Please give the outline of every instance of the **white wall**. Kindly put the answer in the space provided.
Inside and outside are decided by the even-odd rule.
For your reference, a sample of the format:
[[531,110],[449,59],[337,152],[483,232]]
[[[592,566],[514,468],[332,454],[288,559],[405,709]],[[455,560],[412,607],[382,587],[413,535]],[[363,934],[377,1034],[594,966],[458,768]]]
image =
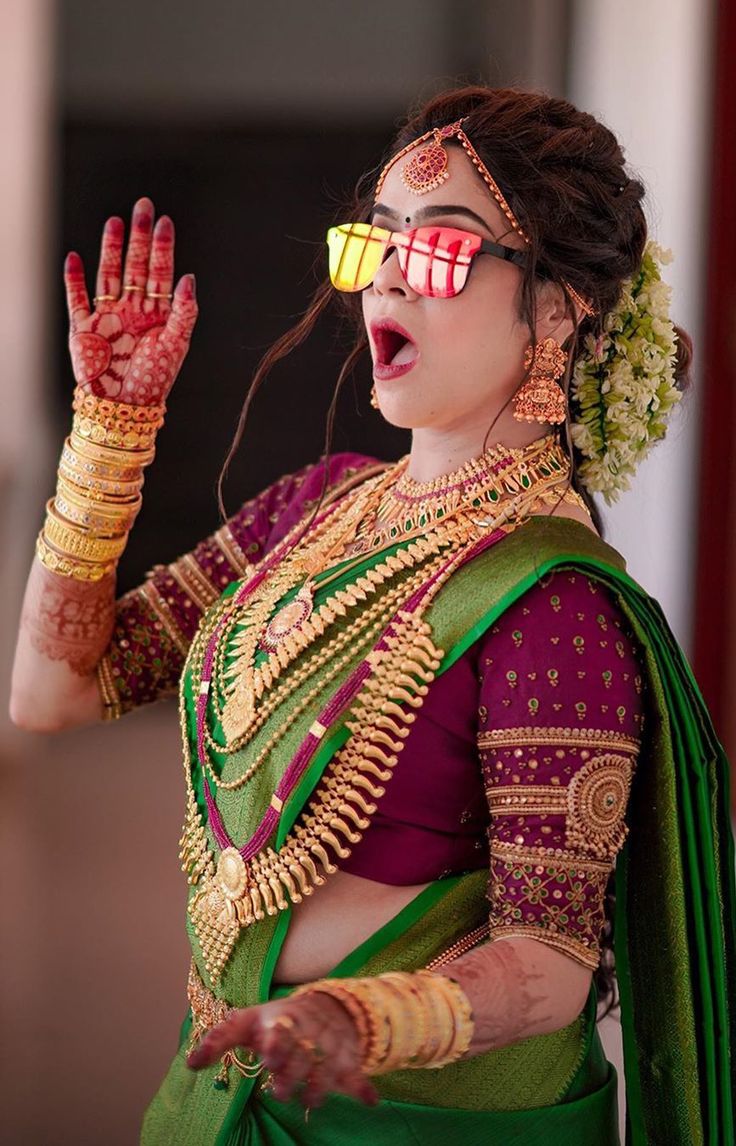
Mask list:
[[649,192],[646,208],[652,237],[673,251],[674,259],[663,275],[673,287],[672,317],[695,338],[695,388],[674,415],[669,433],[638,471],[631,490],[605,514],[609,540],[627,557],[629,572],[659,600],[675,632],[687,651],[691,647],[693,615],[694,535],[699,423],[698,349],[701,337],[705,262],[705,225],[709,164],[710,5],[699,0],[576,0],[574,8],[570,99],[607,123],[625,145],[628,163],[637,171]]

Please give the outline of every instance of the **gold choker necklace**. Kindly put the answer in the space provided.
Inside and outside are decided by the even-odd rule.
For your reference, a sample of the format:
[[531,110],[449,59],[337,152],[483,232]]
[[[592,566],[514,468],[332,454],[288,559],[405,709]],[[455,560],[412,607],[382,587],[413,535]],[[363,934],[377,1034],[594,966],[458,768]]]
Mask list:
[[459,512],[484,513],[495,511],[503,500],[524,493],[536,483],[563,482],[569,477],[570,463],[555,434],[551,433],[521,449],[498,445],[491,447],[483,454],[466,462],[456,470],[426,482],[417,481],[407,475],[408,457],[401,459],[394,469],[397,478],[384,492],[376,509],[360,523],[353,542],[345,551],[345,556],[370,552],[415,533],[420,533],[439,521]]

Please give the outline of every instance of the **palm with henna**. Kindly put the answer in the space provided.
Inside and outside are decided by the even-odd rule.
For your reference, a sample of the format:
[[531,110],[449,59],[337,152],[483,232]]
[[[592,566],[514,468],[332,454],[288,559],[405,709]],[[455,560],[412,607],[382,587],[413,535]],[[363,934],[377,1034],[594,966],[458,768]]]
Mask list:
[[[90,306],[82,260],[76,252],[70,252],[65,260],[64,277],[70,323],[69,344],[75,380],[84,390],[100,398],[142,406],[163,404],[185,359],[197,315],[194,275],[181,276],[172,295],[174,276],[174,225],[165,215],[154,224],[154,205],[144,196],[134,205],[127,251],[123,262],[125,227],[120,217],[108,218],[102,236],[93,310]],[[47,569],[37,558],[33,560],[24,598],[14,663],[10,707],[11,719],[24,729],[52,731],[102,719],[102,707],[94,672],[109,643],[114,628],[116,579],[114,571],[96,582],[75,580]]]
[[213,1065],[228,1051],[244,1048],[256,1054],[269,1075],[270,1089],[277,1100],[286,1101],[295,1096],[306,1107],[320,1107],[331,1093],[342,1093],[369,1105],[378,1102],[378,1094],[372,1082],[361,1070],[361,1043],[354,1020],[339,1001],[324,995],[313,997],[305,995],[233,1010],[225,1021],[210,1029],[187,1057],[187,1065],[196,1070]]
[[154,207],[150,199],[142,198],[135,203],[125,264],[123,269],[124,222],[118,217],[108,218],[103,231],[96,285],[95,310],[90,309],[82,260],[76,252],[69,252],[65,264],[64,275],[70,323],[69,346],[76,383],[98,397],[140,406],[163,404],[176,378],[186,354],[197,315],[193,274],[181,277],[170,302],[174,272],[174,226],[169,216],[162,216],[153,227]]

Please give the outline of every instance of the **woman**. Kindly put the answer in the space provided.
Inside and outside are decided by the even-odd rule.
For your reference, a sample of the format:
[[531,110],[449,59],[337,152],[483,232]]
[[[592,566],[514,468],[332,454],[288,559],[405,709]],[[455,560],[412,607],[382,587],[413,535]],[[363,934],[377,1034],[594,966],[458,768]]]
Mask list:
[[[692,675],[657,605],[625,574],[623,558],[602,541],[592,490],[612,500],[665,424],[687,378],[690,342],[667,318],[658,247],[647,243],[640,182],[628,177],[614,135],[568,103],[536,94],[476,87],[447,91],[413,114],[328,236],[330,276],[301,322],[264,357],[243,410],[274,361],[300,343],[329,302],[344,303],[359,332],[337,388],[366,347],[373,357],[374,403],[392,424],[412,429],[411,453],[394,466],[351,455],[329,457],[266,490],[193,550],[115,602],[114,568],[140,504],[141,480],[196,318],[193,275],[173,284],[173,226],[144,199],[136,205],[122,276],[123,222],[107,220],[92,312],[78,255],[66,260],[76,412],[29,580],[16,657],[11,713],[25,727],[54,729],[119,715],[178,689],[187,799],[181,858],[189,882],[190,1006],[176,1057],[144,1120],[144,1143],[349,1142],[362,1140],[617,1143],[616,1069],[604,1057],[596,1026],[597,1000],[611,994],[614,933],[626,1059],[627,1142],[718,1143],[733,1140],[732,998],[735,900],[727,766]],[[76,611],[84,620],[71,634],[54,618]]]

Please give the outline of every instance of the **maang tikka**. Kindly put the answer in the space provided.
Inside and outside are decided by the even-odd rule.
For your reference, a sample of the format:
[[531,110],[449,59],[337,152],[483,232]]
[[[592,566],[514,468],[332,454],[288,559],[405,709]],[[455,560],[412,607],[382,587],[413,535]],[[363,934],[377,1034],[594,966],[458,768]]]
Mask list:
[[[430,192],[443,184],[449,177],[448,156],[443,144],[445,140],[456,139],[460,144],[512,227],[528,246],[529,240],[496,181],[475,149],[462,126],[468,117],[464,116],[454,123],[431,129],[404,147],[385,164],[377,180],[373,202],[378,201],[387,174],[397,161],[414,151],[401,170],[401,180],[412,193],[420,195]],[[583,316],[588,317],[596,314],[597,310],[571,286],[566,280],[564,286],[576,306]]]
[[524,359],[525,370],[531,367],[530,376],[513,398],[513,415],[516,420],[555,424],[565,422],[567,405],[565,395],[557,380],[564,375],[568,354],[553,338],[547,337],[535,347],[527,347]]

